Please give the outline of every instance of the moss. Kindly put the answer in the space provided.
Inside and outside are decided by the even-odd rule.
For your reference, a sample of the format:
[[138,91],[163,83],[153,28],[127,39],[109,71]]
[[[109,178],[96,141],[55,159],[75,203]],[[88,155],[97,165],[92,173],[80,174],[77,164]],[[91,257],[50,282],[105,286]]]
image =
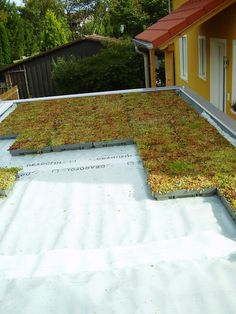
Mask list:
[[146,169],[148,173],[148,182],[154,192],[165,193],[182,189],[191,190],[199,190],[212,187],[218,187],[227,198],[231,205],[236,209],[236,184],[235,180],[236,166],[236,150],[229,142],[220,135],[216,129],[212,126],[180,98],[172,92],[162,92],[158,93],[141,93],[92,97],[54,101],[48,101],[21,105],[8,117],[0,125],[0,135],[13,134],[19,134],[11,149],[34,149],[39,150],[46,146],[73,143],[97,141],[108,141],[112,139],[133,139],[136,143]]

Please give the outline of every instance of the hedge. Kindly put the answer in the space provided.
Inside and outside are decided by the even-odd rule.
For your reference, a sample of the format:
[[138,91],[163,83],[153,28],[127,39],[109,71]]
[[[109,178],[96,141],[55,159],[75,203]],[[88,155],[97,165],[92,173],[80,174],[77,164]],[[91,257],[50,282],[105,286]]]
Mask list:
[[143,61],[142,57],[136,53],[131,42],[127,40],[103,42],[104,48],[96,55],[89,57],[78,59],[72,57],[68,60],[58,58],[53,67],[52,77],[58,93],[63,94],[90,92],[136,88],[144,87],[144,80]]

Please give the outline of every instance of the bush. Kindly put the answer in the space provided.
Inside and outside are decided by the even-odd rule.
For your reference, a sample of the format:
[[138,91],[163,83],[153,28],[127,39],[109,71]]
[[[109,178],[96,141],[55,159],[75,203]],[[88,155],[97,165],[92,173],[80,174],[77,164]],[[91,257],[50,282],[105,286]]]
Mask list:
[[113,41],[103,43],[104,48],[96,55],[80,59],[72,57],[68,60],[66,60],[59,58],[53,66],[52,77],[55,85],[58,92],[63,94],[100,91],[126,89],[144,87],[144,80],[143,61],[141,56],[136,53],[132,44],[130,41]]

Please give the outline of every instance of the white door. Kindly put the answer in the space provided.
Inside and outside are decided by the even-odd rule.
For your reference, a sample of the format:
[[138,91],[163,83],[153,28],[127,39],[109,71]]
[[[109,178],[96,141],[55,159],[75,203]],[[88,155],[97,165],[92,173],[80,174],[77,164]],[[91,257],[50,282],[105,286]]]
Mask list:
[[236,102],[236,40],[233,40],[233,58],[232,75],[232,104]]
[[226,60],[227,62],[226,55],[226,39],[221,39],[211,38],[210,41],[210,98],[212,104],[222,111],[225,111],[226,93]]

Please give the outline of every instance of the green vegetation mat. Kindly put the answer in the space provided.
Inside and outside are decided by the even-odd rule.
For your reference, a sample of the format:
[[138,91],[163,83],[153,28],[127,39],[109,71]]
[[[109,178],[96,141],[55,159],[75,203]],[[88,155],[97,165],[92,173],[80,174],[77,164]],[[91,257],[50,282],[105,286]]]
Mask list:
[[17,168],[0,168],[0,196],[3,195],[3,192],[11,189],[15,182],[17,173],[18,173],[19,169]]
[[11,149],[41,149],[46,146],[99,141],[108,141],[114,139],[133,139],[136,143],[148,174],[148,181],[153,192],[164,193],[180,190],[200,190],[216,186],[225,196],[233,208],[236,210],[236,149],[225,139],[219,134],[217,130],[201,117],[174,92],[162,92],[158,93],[137,93],[133,94],[104,96],[31,103],[19,105],[17,109],[0,124],[0,135],[19,134]]

